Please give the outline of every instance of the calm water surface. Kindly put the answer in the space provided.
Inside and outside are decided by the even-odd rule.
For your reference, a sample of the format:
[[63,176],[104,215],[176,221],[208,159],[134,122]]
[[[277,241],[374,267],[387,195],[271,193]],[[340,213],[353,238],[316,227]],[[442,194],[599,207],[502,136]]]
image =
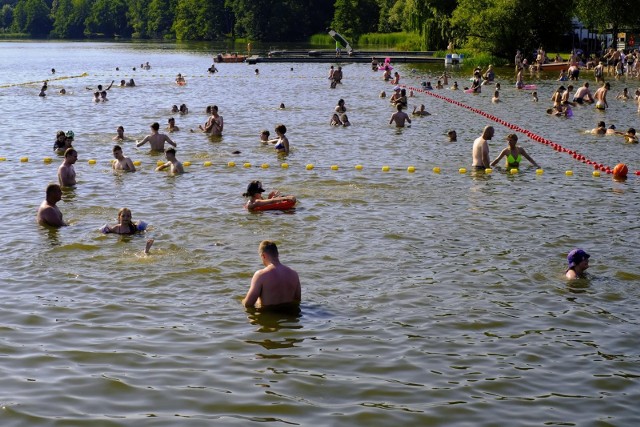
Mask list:
[[[344,85],[329,90],[326,64],[261,64],[256,66],[222,63],[214,77],[205,74],[212,57],[202,50],[150,44],[4,42],[0,44],[0,112],[5,122],[0,165],[0,215],[4,224],[0,298],[1,426],[200,426],[219,425],[386,426],[484,426],[521,425],[631,426],[640,424],[639,289],[638,177],[617,183],[606,175],[594,179],[591,167],[520,135],[520,143],[545,170],[541,176],[528,163],[515,175],[497,167],[491,175],[457,172],[460,167],[470,168],[471,143],[491,121],[468,110],[418,93],[409,106],[424,103],[433,116],[414,119],[412,127],[398,130],[387,125],[392,109],[377,93],[392,88],[366,65],[344,64]],[[502,104],[491,104],[492,88],[477,96],[443,89],[442,94],[521,126],[607,165],[626,162],[632,172],[640,168],[639,147],[624,144],[620,138],[583,134],[601,119],[622,129],[640,126],[635,104],[614,99],[624,86],[634,91],[639,81],[614,81],[606,113],[578,107],[570,120],[547,116],[555,75],[526,79],[537,85],[541,103],[532,103],[528,92],[514,90],[512,70],[499,70]],[[278,241],[282,260],[299,271],[303,285],[302,316],[292,317],[247,312],[239,304],[259,263],[256,246],[263,238]],[[165,125],[172,105],[186,103],[192,112],[177,118],[178,159],[193,162],[182,177],[153,172],[158,157],[125,141],[124,153],[143,163],[135,174],[114,175],[109,164],[116,126],[123,125],[128,136],[141,139],[155,120]],[[35,225],[34,214],[62,159],[51,152],[56,130],[74,130],[76,137],[78,187],[65,192],[59,206],[71,226],[54,232]],[[301,200],[294,212],[251,214],[242,209],[242,193],[253,178]],[[118,237],[97,231],[126,205],[135,217],[151,224],[146,236]],[[293,152],[284,160],[258,142],[259,131],[279,123],[286,124]],[[569,284],[563,279],[567,252],[577,246],[592,254],[589,279]],[[225,135],[217,141],[187,130],[205,122],[208,104],[217,104],[225,121]],[[416,86],[443,73],[442,66],[398,65],[404,83]],[[138,87],[110,89],[108,103],[93,104],[90,88],[134,77]],[[345,99],[352,128],[329,128],[329,118],[338,99]],[[498,155],[510,130],[497,124],[490,157]],[[150,256],[141,254],[147,237],[157,239]],[[468,71],[453,70],[453,79],[468,85]],[[51,79],[46,99],[37,97],[43,79]],[[457,143],[445,142],[447,129],[457,129]],[[179,71],[189,84],[179,88],[173,82]],[[131,70],[149,60],[152,70]],[[63,86],[70,94],[56,95]]]

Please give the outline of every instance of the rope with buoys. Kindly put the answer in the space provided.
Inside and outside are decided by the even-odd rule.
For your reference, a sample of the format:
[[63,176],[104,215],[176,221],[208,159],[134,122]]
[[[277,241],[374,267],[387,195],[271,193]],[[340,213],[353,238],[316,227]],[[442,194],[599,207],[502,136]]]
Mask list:
[[17,86],[22,86],[36,84],[40,84],[43,82],[57,81],[62,80],[76,78],[80,78],[89,76],[89,74],[85,72],[86,73],[80,74],[82,75],[68,76],[63,76],[55,78],[46,79],[30,82],[18,83],[3,85],[0,86],[0,88],[5,88]]
[[[532,140],[551,147],[556,151],[570,155],[575,159],[589,165],[593,166],[595,171],[601,171],[609,174],[613,174],[613,169],[609,166],[603,164],[589,159],[575,150],[568,149],[535,133],[501,119],[498,117],[463,103],[441,95],[429,90],[425,90],[421,88],[408,87],[408,89],[428,95],[467,109],[473,112],[483,116],[493,121],[525,135]],[[636,170],[635,175],[640,176],[640,170]],[[401,86],[407,87],[405,84]]]

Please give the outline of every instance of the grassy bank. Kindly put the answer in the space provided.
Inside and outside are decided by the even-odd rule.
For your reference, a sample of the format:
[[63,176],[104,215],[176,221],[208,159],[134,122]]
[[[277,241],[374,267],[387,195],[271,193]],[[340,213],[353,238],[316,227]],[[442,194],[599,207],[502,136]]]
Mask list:
[[[422,42],[423,38],[417,33],[409,33],[400,32],[396,33],[368,33],[359,37],[357,41],[347,39],[355,49],[356,45],[359,49],[368,48],[384,48],[393,50],[410,51],[417,51],[422,49]],[[309,41],[312,45],[323,46],[329,46],[335,43],[331,36],[323,33],[312,35]]]

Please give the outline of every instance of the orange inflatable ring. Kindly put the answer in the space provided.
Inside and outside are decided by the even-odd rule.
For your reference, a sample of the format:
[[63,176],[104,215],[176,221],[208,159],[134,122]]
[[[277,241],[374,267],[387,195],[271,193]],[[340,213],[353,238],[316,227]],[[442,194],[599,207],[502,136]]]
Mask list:
[[251,211],[257,211],[278,210],[287,210],[292,208],[296,205],[296,200],[287,199],[281,201],[260,206],[251,209]]

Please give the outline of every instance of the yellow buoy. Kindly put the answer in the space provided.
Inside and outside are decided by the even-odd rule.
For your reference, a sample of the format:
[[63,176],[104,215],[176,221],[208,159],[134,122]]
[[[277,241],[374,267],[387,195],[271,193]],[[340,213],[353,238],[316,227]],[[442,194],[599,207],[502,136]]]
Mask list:
[[228,162],[228,167],[234,167],[236,166],[235,162],[231,161]]
[[492,169],[491,168],[487,168],[483,171],[488,174],[492,173]]
[[415,171],[415,167],[414,166],[410,166],[407,168],[407,172],[412,173],[416,172]]
[[568,169],[565,173],[566,176],[571,176],[573,175],[573,171],[569,170]]
[[359,164],[357,164],[356,166],[355,164],[355,169],[360,171],[361,170],[363,169],[363,166]]
[[306,170],[310,170],[314,169],[314,165],[312,164],[307,164],[306,166]]
[[388,172],[390,169],[390,167],[386,165],[382,166],[382,171],[384,172]]
[[538,175],[542,175],[544,173],[543,169],[540,168],[536,170],[536,174]]
[[88,162],[88,164],[93,165],[97,164],[96,163],[96,160],[94,159],[89,159]]
[[441,171],[440,167],[434,167],[433,170],[434,173],[439,174]]
[[339,169],[338,165],[331,165],[331,170],[335,170],[334,171]]
[[164,165],[165,162],[161,161],[163,160],[158,160],[157,162],[157,166],[161,166]]
[[28,157],[21,157],[20,160],[20,162],[28,162]]
[[6,161],[6,157],[0,157],[0,161]]
[[243,165],[243,167],[248,168],[252,167],[251,166],[251,163],[247,162],[246,161]]
[[518,173],[518,169],[516,168],[512,168],[511,170],[510,168],[510,173],[512,174],[516,174]]
[[203,164],[203,166],[208,167],[212,166],[212,162],[210,161],[205,161]]
[[189,161],[185,161],[184,163],[183,161],[183,166],[187,167],[190,166],[191,166],[191,162]]
[[52,158],[50,157],[46,157],[43,159],[44,163],[50,163],[52,162]]
[[592,174],[595,177],[600,177],[601,173],[600,175],[600,171],[594,170]]
[[285,169],[289,168],[289,164],[285,162],[281,164],[281,168]]
[[269,168],[269,164],[267,163],[263,163],[261,166],[262,169],[267,169]]
[[141,166],[141,161],[137,160],[132,163],[136,166]]
[[459,173],[464,174],[467,172],[466,168],[460,168],[459,171]]

